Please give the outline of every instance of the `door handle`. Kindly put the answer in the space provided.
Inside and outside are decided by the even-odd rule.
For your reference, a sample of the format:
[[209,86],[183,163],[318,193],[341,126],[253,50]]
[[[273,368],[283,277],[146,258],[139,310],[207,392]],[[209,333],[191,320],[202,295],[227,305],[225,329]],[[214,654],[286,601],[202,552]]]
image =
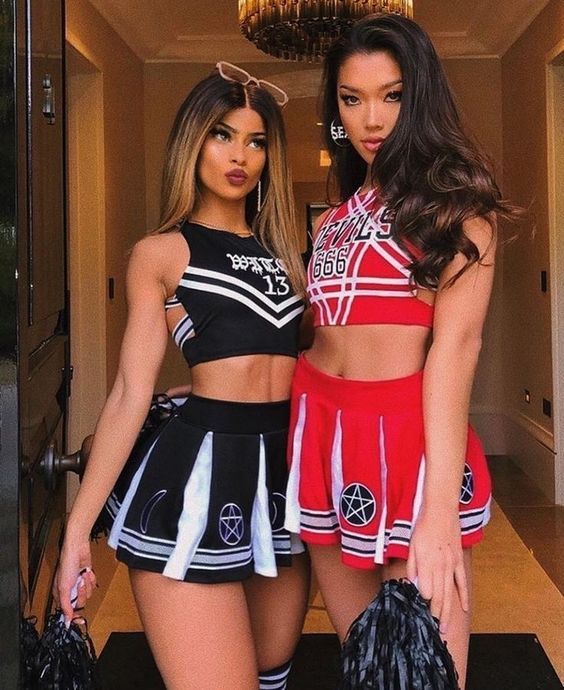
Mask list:
[[48,446],[40,463],[46,488],[51,490],[55,487],[58,477],[66,472],[75,472],[81,479],[87,465],[92,445],[93,435],[90,435],[84,438],[81,448],[74,453],[66,455],[59,454],[57,450],[56,442],[52,441]]

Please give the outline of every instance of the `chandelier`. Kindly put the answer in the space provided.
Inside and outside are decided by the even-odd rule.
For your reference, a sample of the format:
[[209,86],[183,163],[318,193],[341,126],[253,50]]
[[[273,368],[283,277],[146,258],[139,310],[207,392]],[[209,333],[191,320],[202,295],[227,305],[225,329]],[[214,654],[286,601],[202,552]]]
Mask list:
[[331,43],[356,21],[366,15],[378,12],[398,13],[411,18],[413,14],[413,0],[239,0],[239,23],[243,35],[265,53],[287,60],[315,62],[321,61]]

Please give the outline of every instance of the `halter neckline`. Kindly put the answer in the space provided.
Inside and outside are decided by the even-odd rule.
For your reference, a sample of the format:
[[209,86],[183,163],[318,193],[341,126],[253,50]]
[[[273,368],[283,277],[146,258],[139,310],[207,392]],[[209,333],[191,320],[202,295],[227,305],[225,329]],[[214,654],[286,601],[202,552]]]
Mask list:
[[366,191],[362,192],[361,193],[362,187],[361,185],[356,191],[353,196],[360,200],[364,201],[377,195],[379,190],[374,186]]

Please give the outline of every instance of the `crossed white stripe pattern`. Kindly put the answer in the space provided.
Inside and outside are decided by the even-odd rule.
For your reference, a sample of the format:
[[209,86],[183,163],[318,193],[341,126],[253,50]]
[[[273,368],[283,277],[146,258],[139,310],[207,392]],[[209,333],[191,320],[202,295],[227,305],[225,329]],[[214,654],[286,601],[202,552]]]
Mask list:
[[[411,283],[409,266],[411,259],[391,237],[384,239],[377,237],[377,231],[382,229],[373,214],[372,203],[376,194],[372,191],[362,198],[357,194],[350,198],[346,204],[335,209],[329,214],[316,238],[314,245],[314,254],[308,268],[308,295],[311,303],[316,305],[319,310],[321,325],[346,325],[356,298],[414,298],[413,287]],[[351,226],[356,222],[356,227],[363,226],[363,232],[371,229],[370,238],[351,243],[345,262],[345,268],[341,274],[334,273],[320,278],[314,278],[315,255],[325,243],[329,243],[336,233],[346,235],[342,228],[349,219]],[[383,275],[361,275],[365,258],[371,253],[379,256],[386,269]],[[366,220],[362,224],[357,221],[360,216],[367,216]],[[389,276],[390,268],[394,271],[395,275]],[[333,230],[328,226],[338,223]]]

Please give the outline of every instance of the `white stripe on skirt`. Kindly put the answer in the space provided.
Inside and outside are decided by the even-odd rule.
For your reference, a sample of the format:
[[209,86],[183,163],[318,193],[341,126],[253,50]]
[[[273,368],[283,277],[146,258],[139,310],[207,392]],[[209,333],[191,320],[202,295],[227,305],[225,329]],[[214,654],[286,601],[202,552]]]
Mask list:
[[384,418],[382,415],[379,420],[379,436],[380,458],[381,480],[381,515],[376,540],[374,560],[377,564],[384,564],[385,533],[387,514],[387,465],[384,426]]
[[423,498],[423,490],[426,468],[426,460],[424,454],[421,459],[418,475],[416,491],[414,499],[412,514],[412,530],[418,518],[421,509]]
[[341,410],[338,410],[336,417],[333,444],[331,456],[332,493],[332,501],[334,510],[336,515],[340,516],[340,501],[344,486],[342,458],[342,439]]
[[207,525],[211,482],[213,442],[213,432],[206,433],[201,445],[191,473],[184,490],[183,509],[178,522],[178,531],[176,545],[163,571],[163,575],[179,580],[183,580],[189,568]]
[[270,519],[268,491],[266,484],[266,453],[263,435],[261,433],[260,438],[259,467],[257,489],[253,505],[251,520],[251,539],[254,561],[254,569],[256,573],[269,577],[277,577],[277,570],[273,544],[272,529]]
[[482,527],[486,526],[490,521],[491,517],[491,506],[492,496],[490,495],[484,510],[484,515],[482,525]]
[[301,510],[299,500],[300,468],[303,434],[306,421],[306,408],[307,394],[303,393],[300,397],[299,401],[298,418],[293,437],[291,466],[288,479],[287,487],[286,510],[284,528],[290,532],[299,534],[300,530],[300,522]]

